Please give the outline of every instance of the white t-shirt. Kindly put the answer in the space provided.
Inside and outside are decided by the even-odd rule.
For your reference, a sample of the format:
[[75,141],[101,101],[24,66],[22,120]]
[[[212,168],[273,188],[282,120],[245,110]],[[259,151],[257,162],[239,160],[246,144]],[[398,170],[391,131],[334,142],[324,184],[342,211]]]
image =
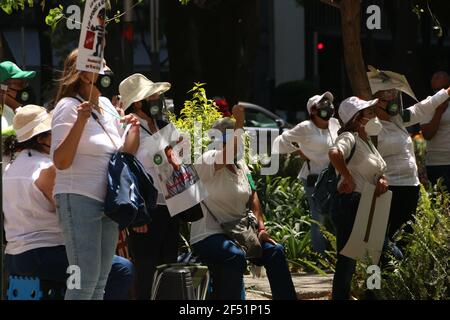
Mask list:
[[[83,195],[97,200],[103,202],[106,196],[107,180],[107,170],[109,161],[111,157],[117,150],[108,136],[92,116],[88,120],[84,128],[72,165],[68,168],[64,170],[57,170],[54,194],[71,193]],[[62,142],[73,126],[77,118],[77,106],[81,103],[73,98],[63,98],[57,104],[53,112],[52,125],[52,140],[51,153],[52,155],[57,146]],[[117,113],[109,100],[104,97],[100,97],[99,102],[100,106],[108,110],[108,112],[103,112],[103,115],[94,111],[117,147],[120,148],[122,144],[121,135],[123,130],[118,119],[109,113]]]
[[[247,176],[250,172],[242,159],[237,163],[241,169],[237,169],[237,174],[231,172],[228,168],[224,167],[216,172],[214,168],[214,159],[222,159],[223,155],[222,151],[213,150],[209,150],[202,155],[202,164],[195,164],[195,167],[201,180],[207,189],[209,196],[203,201],[219,221],[220,223],[227,222],[240,218],[244,216],[249,198],[252,192]],[[197,221],[192,223],[190,240],[191,244],[198,242],[212,235],[223,233],[221,226],[211,215],[202,204],[203,218]]]
[[[5,172],[3,179],[3,208],[5,219],[5,233],[7,242],[6,253],[14,255],[37,248],[64,245],[64,243],[57,215],[52,205],[39,188],[35,185],[35,181],[39,178],[41,171],[50,167],[54,164],[48,155],[32,150],[23,150],[18,155]],[[29,156],[29,151],[32,156]]]
[[[426,155],[425,160],[427,166],[450,165],[450,105],[442,115],[440,123],[437,131],[434,137],[430,140],[426,142]],[[429,116],[424,120],[422,124],[425,124],[431,122],[433,116]]]
[[[152,136],[147,132],[140,127],[140,146],[136,154],[136,158],[141,162],[148,174],[152,177],[154,185],[158,192],[157,204],[162,205],[166,205],[165,198],[160,186],[158,177],[152,161],[151,160],[148,154],[148,150],[143,147],[145,140]],[[143,127],[150,131],[148,126],[147,121],[137,116],[136,116]],[[155,125],[159,131],[160,128],[157,125],[155,120]]]
[[4,105],[2,119],[1,118],[2,124],[2,130],[4,130],[8,127],[13,125],[13,119],[15,114],[13,109],[6,105]]
[[[329,149],[333,144],[338,135],[337,133],[340,128],[340,124],[336,118],[331,118],[329,121],[329,129],[324,129],[318,128],[310,119],[297,124],[294,128],[284,132],[274,140],[272,151],[275,153],[290,153],[300,149],[306,157],[310,160],[310,165],[311,171],[309,171],[306,160],[303,166],[298,177],[305,179],[310,174],[319,174],[329,163],[328,153]],[[292,144],[297,143],[299,148]]]
[[378,137],[378,151],[386,162],[387,166],[385,174],[389,185],[398,186],[415,186],[419,185],[418,173],[414,150],[414,145],[409,133],[405,127],[413,125],[424,121],[434,114],[436,108],[449,97],[446,90],[441,90],[433,96],[428,97],[422,101],[408,108],[412,118],[407,122],[403,122],[402,117],[398,115],[390,118],[390,121],[381,121],[383,128]]
[[378,152],[374,145],[370,141],[367,143],[362,139],[361,139],[357,133],[345,132],[338,136],[334,146],[329,149],[337,148],[343,155],[344,159],[346,159],[350,156],[353,145],[356,145],[354,153],[347,165],[347,167],[354,181],[356,186],[354,191],[361,193],[366,182],[370,183],[375,185],[380,177],[382,176],[386,168],[386,163]]
[[377,148],[387,165],[385,175],[389,185],[398,186],[415,186],[419,185],[418,173],[414,150],[414,145],[409,133],[402,123],[401,119],[394,118],[390,121],[386,121],[380,120],[383,126],[383,128],[378,137],[378,144]]
[[[3,114],[1,118],[2,124],[1,122],[2,130],[2,131],[13,125],[13,119],[15,114],[13,110],[8,106],[4,104]],[[2,173],[6,172],[5,171],[6,166],[7,166],[11,159],[11,157],[9,157],[2,155]]]

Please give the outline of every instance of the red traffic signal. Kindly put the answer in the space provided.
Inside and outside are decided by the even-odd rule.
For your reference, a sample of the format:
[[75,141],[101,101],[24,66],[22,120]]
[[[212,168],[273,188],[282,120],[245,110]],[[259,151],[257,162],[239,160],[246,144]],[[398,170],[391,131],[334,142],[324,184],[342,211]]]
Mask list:
[[317,45],[317,49],[319,50],[323,50],[324,48],[325,47],[323,42],[319,42]]

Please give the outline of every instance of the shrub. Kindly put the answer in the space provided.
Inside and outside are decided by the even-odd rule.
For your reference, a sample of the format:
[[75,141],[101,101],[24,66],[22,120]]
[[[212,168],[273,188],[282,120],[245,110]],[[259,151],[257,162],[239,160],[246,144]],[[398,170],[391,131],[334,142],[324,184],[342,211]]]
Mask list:
[[[183,109],[180,112],[180,117],[177,118],[173,112],[168,112],[169,121],[181,132],[190,136],[192,149],[192,162],[201,155],[195,147],[200,144],[202,148],[199,150],[203,151],[210,142],[210,139],[205,134],[212,126],[216,120],[222,118],[221,114],[218,110],[214,100],[208,99],[204,87],[205,84],[199,83],[195,83],[193,88],[188,92],[192,92],[192,96],[191,100],[185,100]],[[201,137],[199,141],[196,140],[197,136]],[[199,130],[200,127],[200,131],[196,134],[195,130]]]
[[285,246],[286,256],[293,271],[313,271],[317,273],[324,274],[324,269],[334,270],[335,260],[335,239],[333,235],[323,227],[321,229],[330,243],[331,250],[326,252],[324,256],[320,256],[313,251],[311,241],[310,230],[311,224],[316,222],[311,220],[309,210],[305,196],[303,186],[299,179],[295,177],[267,176],[262,176],[257,179],[258,193],[261,203],[261,207],[265,217],[265,224],[268,231],[274,240]]

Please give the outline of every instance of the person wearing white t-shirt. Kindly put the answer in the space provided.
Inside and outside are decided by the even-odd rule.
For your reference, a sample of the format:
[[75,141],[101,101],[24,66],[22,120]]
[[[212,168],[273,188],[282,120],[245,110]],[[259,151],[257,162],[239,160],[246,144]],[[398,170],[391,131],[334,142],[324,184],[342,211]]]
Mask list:
[[[54,194],[70,265],[78,265],[82,271],[80,288],[67,289],[65,299],[103,300],[105,284],[117,244],[119,229],[116,223],[104,215],[104,204],[106,193],[108,164],[112,155],[120,149],[124,152],[134,154],[139,146],[139,121],[132,115],[122,117],[119,122],[115,108],[107,98],[101,96],[95,84],[99,74],[76,70],[78,50],[76,49],[69,54],[66,59],[56,98],[57,105],[53,111],[52,130],[53,135],[51,152],[56,169],[56,178]],[[122,122],[128,123],[132,126],[122,144]]]
[[[284,253],[283,247],[272,239],[265,229],[261,207],[250,172],[243,159],[238,159],[237,144],[244,122],[244,107],[237,105],[232,109],[236,122],[229,118],[218,119],[212,127],[220,132],[220,137],[216,137],[222,143],[222,150],[208,150],[201,157],[195,161],[195,167],[200,178],[208,192],[208,197],[202,202],[203,218],[192,223],[190,241],[194,252],[202,262],[208,265],[212,279],[212,298],[218,300],[240,300],[243,286],[243,277],[246,266],[247,257],[245,251],[241,249],[235,241],[227,236],[220,224],[242,218],[246,215],[247,204],[253,212],[256,218],[258,226],[258,237],[262,247],[262,257],[251,260],[258,265],[263,265],[266,269],[272,293],[273,299],[296,300],[296,294]],[[234,147],[232,152],[230,144],[234,139]]]
[[[410,107],[403,109],[401,105],[400,92],[395,88],[373,92],[374,96],[379,99],[376,109],[376,113],[383,126],[382,130],[378,136],[377,148],[387,165],[385,174],[389,185],[389,190],[392,191],[392,200],[390,210],[387,236],[390,240],[401,227],[401,226],[411,219],[416,210],[419,198],[420,184],[414,149],[414,145],[411,137],[406,128],[424,121],[435,113],[436,108],[449,98],[449,90],[440,90],[435,94],[417,103]],[[412,232],[412,228],[408,225],[404,228],[408,232]]]
[[336,229],[336,239],[337,259],[336,268],[333,280],[332,299],[337,300],[349,300],[352,277],[355,270],[356,261],[339,253],[344,247],[350,236],[356,216],[362,191],[366,182],[375,185],[377,196],[384,193],[389,189],[384,174],[386,167],[385,162],[371,141],[370,136],[376,136],[381,132],[382,126],[375,113],[374,106],[378,103],[378,99],[366,101],[353,96],[344,100],[340,105],[338,112],[343,125],[335,142],[329,151],[329,159],[341,176],[338,186],[338,193],[332,203],[331,217]]
[[[27,105],[18,108],[12,123],[16,133],[14,141],[7,145],[7,150],[16,154],[8,165],[3,178],[3,210],[5,218],[5,234],[7,242],[5,259],[6,271],[8,275],[31,277],[37,277],[42,281],[53,281],[59,283],[61,287],[65,287],[68,275],[66,271],[69,266],[61,228],[59,222],[52,193],[54,187],[56,171],[50,156],[51,132],[51,115],[42,107],[35,105]],[[133,279],[133,264],[128,260],[118,256],[114,256],[112,266],[105,289],[105,300],[129,299],[127,294]]]
[[[334,116],[333,96],[329,91],[321,95],[315,95],[308,100],[307,109],[311,119],[302,122],[298,124],[293,128],[284,132],[274,140],[272,149],[274,153],[296,153],[306,160],[304,163],[298,176],[303,183],[305,192],[307,198],[312,219],[321,224],[325,223],[325,216],[319,213],[312,198],[312,194],[314,190],[314,185],[320,172],[329,165],[328,150],[333,144],[340,126],[339,121]],[[326,246],[326,240],[323,235],[318,224],[311,224],[311,236],[313,248],[317,253],[324,253]]]
[[[425,162],[429,181],[434,185],[440,177],[443,179],[443,184],[450,193],[450,116],[449,101],[447,98],[436,110],[434,114],[429,116],[423,120],[421,128],[424,137],[427,141]],[[444,70],[436,73],[432,76],[431,83],[431,87],[435,93],[450,86],[450,77]]]

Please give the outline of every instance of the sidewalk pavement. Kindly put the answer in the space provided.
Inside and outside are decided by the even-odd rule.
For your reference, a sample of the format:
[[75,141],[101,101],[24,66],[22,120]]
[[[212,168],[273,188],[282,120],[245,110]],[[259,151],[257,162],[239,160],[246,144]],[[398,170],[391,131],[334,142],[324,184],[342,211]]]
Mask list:
[[[292,274],[293,282],[297,292],[298,299],[305,300],[325,300],[330,298],[332,285],[333,274],[328,274],[325,276],[314,274],[300,273]],[[244,277],[246,292],[246,300],[267,300],[272,298],[270,287],[267,277],[263,271],[260,277],[255,276],[254,274],[246,275]]]

